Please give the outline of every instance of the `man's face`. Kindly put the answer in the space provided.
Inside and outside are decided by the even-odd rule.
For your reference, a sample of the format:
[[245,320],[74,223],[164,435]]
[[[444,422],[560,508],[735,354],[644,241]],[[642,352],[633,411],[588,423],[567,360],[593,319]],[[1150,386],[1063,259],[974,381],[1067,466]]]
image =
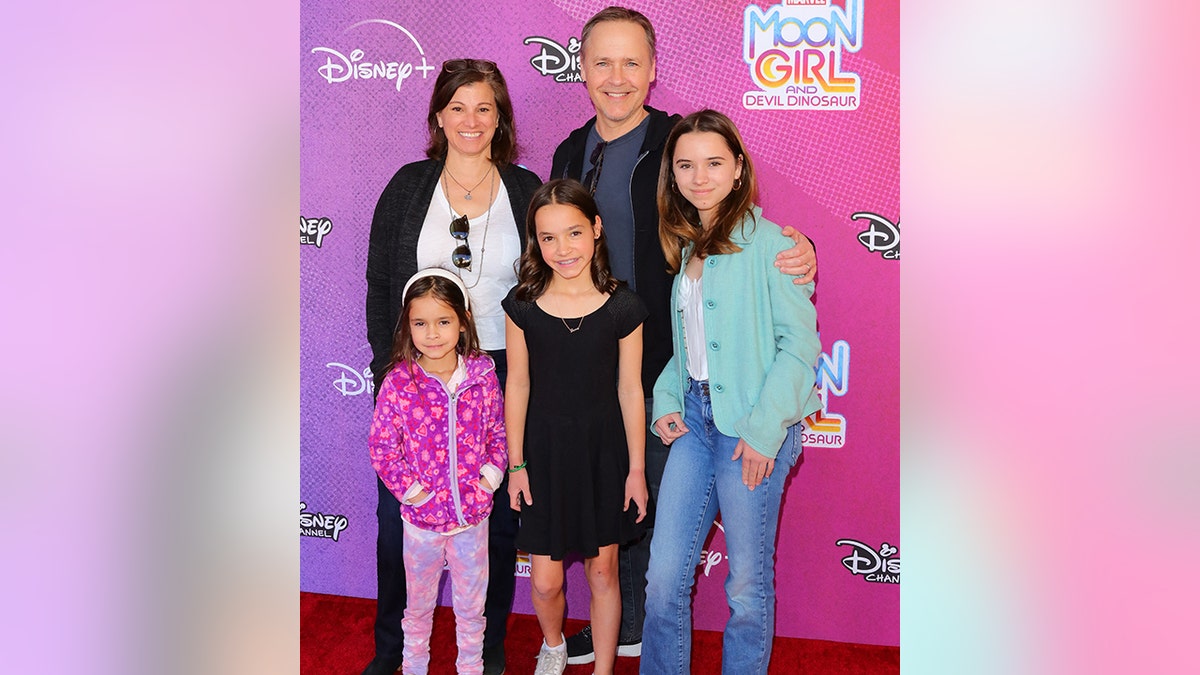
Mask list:
[[651,84],[655,78],[655,68],[645,33],[637,24],[626,21],[605,21],[594,26],[584,47],[581,68],[582,76],[597,114],[615,128],[641,121],[643,106]]

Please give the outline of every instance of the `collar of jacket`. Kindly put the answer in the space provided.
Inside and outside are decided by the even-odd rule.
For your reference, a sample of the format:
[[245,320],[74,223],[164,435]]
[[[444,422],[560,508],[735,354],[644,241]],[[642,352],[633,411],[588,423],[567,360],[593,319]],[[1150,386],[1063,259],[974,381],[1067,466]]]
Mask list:
[[[681,117],[677,115],[672,115],[649,106],[642,106],[649,113],[650,119],[643,144],[639,151],[639,156],[662,146],[674,125]],[[566,175],[561,177],[574,177],[577,181],[582,177],[583,152],[586,145],[588,136],[596,124],[597,119],[594,115],[585,125],[571,133],[568,138],[570,150],[568,163],[565,169]]]
[[[485,355],[473,357],[464,357],[465,377],[460,387],[471,386],[481,383],[488,372],[494,371],[495,365],[491,358]],[[434,376],[427,373],[421,368],[411,368],[406,363],[396,367],[400,372],[400,376],[402,383],[406,381],[418,386],[431,386],[436,383],[438,389],[442,388],[443,383]]]
[[736,226],[730,234],[730,238],[732,242],[740,246],[748,245],[752,239],[751,233],[762,220],[762,210],[760,206],[756,205],[752,205],[749,211],[742,216],[742,220],[739,226]]

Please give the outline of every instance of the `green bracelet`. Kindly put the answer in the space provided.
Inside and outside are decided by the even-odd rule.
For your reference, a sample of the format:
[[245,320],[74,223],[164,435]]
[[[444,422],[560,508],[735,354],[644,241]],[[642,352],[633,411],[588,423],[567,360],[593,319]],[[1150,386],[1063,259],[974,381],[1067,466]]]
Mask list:
[[527,463],[527,461],[516,466],[507,469],[508,473],[515,473],[525,468]]

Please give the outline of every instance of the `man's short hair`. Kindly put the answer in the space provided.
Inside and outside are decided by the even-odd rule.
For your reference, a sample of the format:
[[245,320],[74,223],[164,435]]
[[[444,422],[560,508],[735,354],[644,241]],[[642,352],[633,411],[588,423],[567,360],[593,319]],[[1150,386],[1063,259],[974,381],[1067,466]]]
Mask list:
[[581,33],[581,48],[586,45],[590,34],[594,27],[600,23],[614,21],[624,21],[631,22],[642,28],[645,33],[650,50],[651,60],[656,58],[656,38],[654,28],[647,17],[634,9],[614,6],[609,6],[599,12],[586,22]]

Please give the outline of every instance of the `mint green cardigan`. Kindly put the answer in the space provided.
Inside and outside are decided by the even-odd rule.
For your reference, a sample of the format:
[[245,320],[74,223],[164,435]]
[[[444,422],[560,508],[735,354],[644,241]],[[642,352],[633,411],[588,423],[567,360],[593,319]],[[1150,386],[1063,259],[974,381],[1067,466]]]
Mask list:
[[[703,301],[709,386],[715,425],[722,434],[742,439],[763,456],[775,458],[784,440],[788,427],[821,408],[815,388],[815,365],[820,352],[815,309],[810,300],[815,284],[793,285],[794,277],[782,274],[773,264],[777,253],[793,246],[792,240],[781,235],[779,226],[763,217],[758,206],[732,232],[732,239],[743,251],[706,258],[703,271]],[[656,382],[653,392],[653,420],[673,412],[683,413],[683,396],[688,379],[681,307],[677,301],[682,268],[673,283],[671,295],[673,355]]]

